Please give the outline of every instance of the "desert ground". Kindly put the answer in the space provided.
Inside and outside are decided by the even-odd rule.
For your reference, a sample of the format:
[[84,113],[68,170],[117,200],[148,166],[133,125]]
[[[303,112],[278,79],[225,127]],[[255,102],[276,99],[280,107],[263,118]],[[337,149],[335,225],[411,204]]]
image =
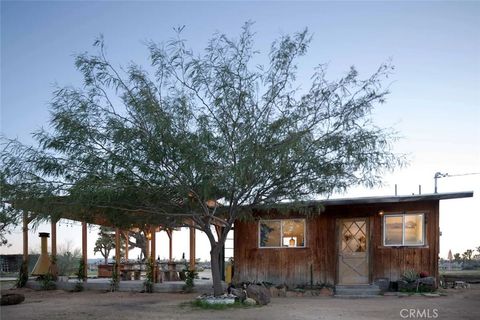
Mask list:
[[[205,310],[192,306],[189,302],[195,298],[196,294],[186,294],[115,292],[86,291],[73,293],[59,290],[47,291],[36,291],[29,289],[17,289],[3,290],[3,293],[19,292],[25,294],[25,301],[19,305],[1,306],[1,320],[11,320],[15,319],[30,320],[64,319],[73,320],[88,319],[117,320],[156,319],[263,319],[402,319],[480,319],[480,285],[476,284],[467,289],[452,289],[444,290],[445,296],[435,297],[413,296],[406,297],[386,296],[358,299],[346,299],[331,297],[305,297],[273,298],[268,306],[218,310]],[[413,316],[410,309],[415,310]]]

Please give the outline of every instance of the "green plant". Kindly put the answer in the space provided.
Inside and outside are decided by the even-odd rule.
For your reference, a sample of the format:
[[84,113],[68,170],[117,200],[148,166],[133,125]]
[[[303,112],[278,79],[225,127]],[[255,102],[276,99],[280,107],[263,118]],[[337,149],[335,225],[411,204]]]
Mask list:
[[154,263],[153,258],[150,257],[147,261],[146,268],[146,278],[144,282],[145,292],[149,293],[153,293],[154,277],[154,270],[155,266]]
[[113,292],[118,291],[119,283],[118,265],[116,263],[113,265],[112,276],[110,282],[110,291]]
[[407,269],[402,275],[402,279],[409,283],[413,283],[414,282],[419,278],[419,274],[416,271],[412,269]]
[[80,259],[78,268],[76,273],[75,274],[77,278],[77,281],[75,285],[74,291],[83,291],[84,287],[83,288],[83,283],[86,279],[85,272],[85,264],[83,259],[84,258]]
[[42,290],[52,290],[56,289],[56,285],[54,281],[54,277],[50,272],[46,274],[39,277],[39,281],[41,282],[41,286]]
[[27,265],[26,261],[23,261],[20,268],[19,275],[16,282],[16,287],[19,288],[25,287],[26,284],[28,280],[28,263]]
[[195,287],[194,280],[198,274],[195,270],[185,270],[186,274],[185,285],[183,286],[183,290],[188,293],[193,291],[194,285]]

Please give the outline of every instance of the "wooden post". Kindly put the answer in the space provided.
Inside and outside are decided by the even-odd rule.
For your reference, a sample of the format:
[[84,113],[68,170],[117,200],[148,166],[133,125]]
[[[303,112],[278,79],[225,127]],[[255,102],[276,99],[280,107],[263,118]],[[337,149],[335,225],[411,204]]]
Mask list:
[[[145,259],[147,263],[150,256],[150,241],[148,236],[147,234],[146,236],[146,240],[145,244],[146,242],[145,248],[146,246],[145,251],[146,251],[145,254]],[[148,232],[146,233],[148,234]]]
[[129,233],[127,229],[125,232],[125,241],[126,245],[125,250],[125,258],[128,263],[129,257]]
[[57,220],[52,219],[51,224],[51,236],[52,234],[51,241],[51,254],[52,260],[51,271],[52,275],[56,278],[58,274],[58,270],[56,261],[57,255],[57,230],[56,226]]
[[51,253],[52,257],[56,257],[57,253],[57,230],[56,225],[57,221],[56,220],[52,220],[51,223]]
[[82,222],[82,257],[84,265],[84,282],[88,281],[87,280],[88,273],[87,272],[87,263],[88,265],[87,256],[87,224],[86,222]]
[[174,260],[172,258],[173,254],[173,230],[171,229],[167,229],[166,231],[169,238],[169,260],[170,262]]
[[28,250],[28,214],[29,213],[25,212],[23,214],[23,230],[22,228],[23,234],[23,261],[27,267],[27,271],[28,269],[28,265],[29,261]]
[[190,249],[189,258],[190,260],[189,265],[189,269],[190,271],[194,271],[195,269],[195,264],[196,254],[195,250],[196,244],[195,238],[196,236],[196,232],[195,228],[191,227],[190,228]]
[[115,265],[117,277],[117,281],[120,281],[120,261],[121,263],[120,256],[121,247],[120,236],[120,232],[119,228],[115,228]]
[[151,259],[153,263],[154,268],[153,269],[153,278],[155,284],[158,280],[157,270],[156,257],[156,227],[152,227],[150,233],[151,231]]

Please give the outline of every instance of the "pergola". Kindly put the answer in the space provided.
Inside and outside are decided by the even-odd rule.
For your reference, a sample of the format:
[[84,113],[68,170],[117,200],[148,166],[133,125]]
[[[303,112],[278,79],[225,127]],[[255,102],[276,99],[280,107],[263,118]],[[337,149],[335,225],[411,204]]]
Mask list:
[[[174,228],[165,224],[164,220],[160,219],[155,219],[151,214],[147,214],[139,210],[133,211],[128,211],[116,209],[114,214],[110,211],[96,208],[93,210],[68,210],[65,201],[61,201],[54,204],[48,202],[48,209],[43,202],[38,207],[38,203],[35,199],[24,202],[16,202],[13,207],[23,210],[23,262],[28,265],[28,247],[29,239],[28,232],[30,223],[37,218],[48,219],[51,225],[51,255],[54,259],[57,254],[57,224],[60,219],[66,219],[81,222],[82,228],[82,257],[84,265],[87,266],[87,226],[91,224],[115,228],[115,264],[117,275],[120,275],[121,256],[120,251],[122,233],[126,238],[128,247],[128,232],[139,227],[147,232],[146,247],[147,258],[151,258],[154,262],[157,253],[156,246],[156,233],[165,230],[169,238],[169,261],[172,261],[173,232]],[[192,219],[182,218],[180,223],[176,226],[189,227],[189,245],[190,249],[189,260],[189,270],[195,270],[195,264],[196,254],[195,250],[196,240],[196,228]],[[154,281],[158,283],[159,279],[158,272],[154,272]],[[84,268],[84,282],[87,278],[87,268]],[[128,261],[128,248],[126,249],[124,258]],[[45,214],[45,212],[53,208],[53,214]],[[124,220],[122,224],[116,223],[119,218]],[[217,225],[216,231],[220,233],[220,229]]]

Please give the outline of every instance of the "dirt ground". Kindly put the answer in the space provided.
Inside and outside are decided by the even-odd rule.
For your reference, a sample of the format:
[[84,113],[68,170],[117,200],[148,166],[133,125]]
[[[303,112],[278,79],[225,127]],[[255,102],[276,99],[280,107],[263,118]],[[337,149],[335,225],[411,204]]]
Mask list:
[[[66,319],[70,320],[91,319],[111,320],[164,319],[277,319],[422,319],[480,319],[480,285],[473,285],[468,289],[450,289],[446,291],[447,296],[435,297],[412,296],[408,297],[383,297],[356,299],[346,299],[330,297],[273,298],[269,305],[261,307],[241,308],[222,310],[205,310],[192,307],[188,302],[195,298],[195,294],[135,293],[121,292],[109,293],[94,291],[72,293],[58,290],[52,291],[36,291],[24,289],[5,290],[1,293],[21,292],[27,297],[21,305],[1,306],[1,320],[19,319],[26,320]],[[413,309],[413,315],[409,309]]]

